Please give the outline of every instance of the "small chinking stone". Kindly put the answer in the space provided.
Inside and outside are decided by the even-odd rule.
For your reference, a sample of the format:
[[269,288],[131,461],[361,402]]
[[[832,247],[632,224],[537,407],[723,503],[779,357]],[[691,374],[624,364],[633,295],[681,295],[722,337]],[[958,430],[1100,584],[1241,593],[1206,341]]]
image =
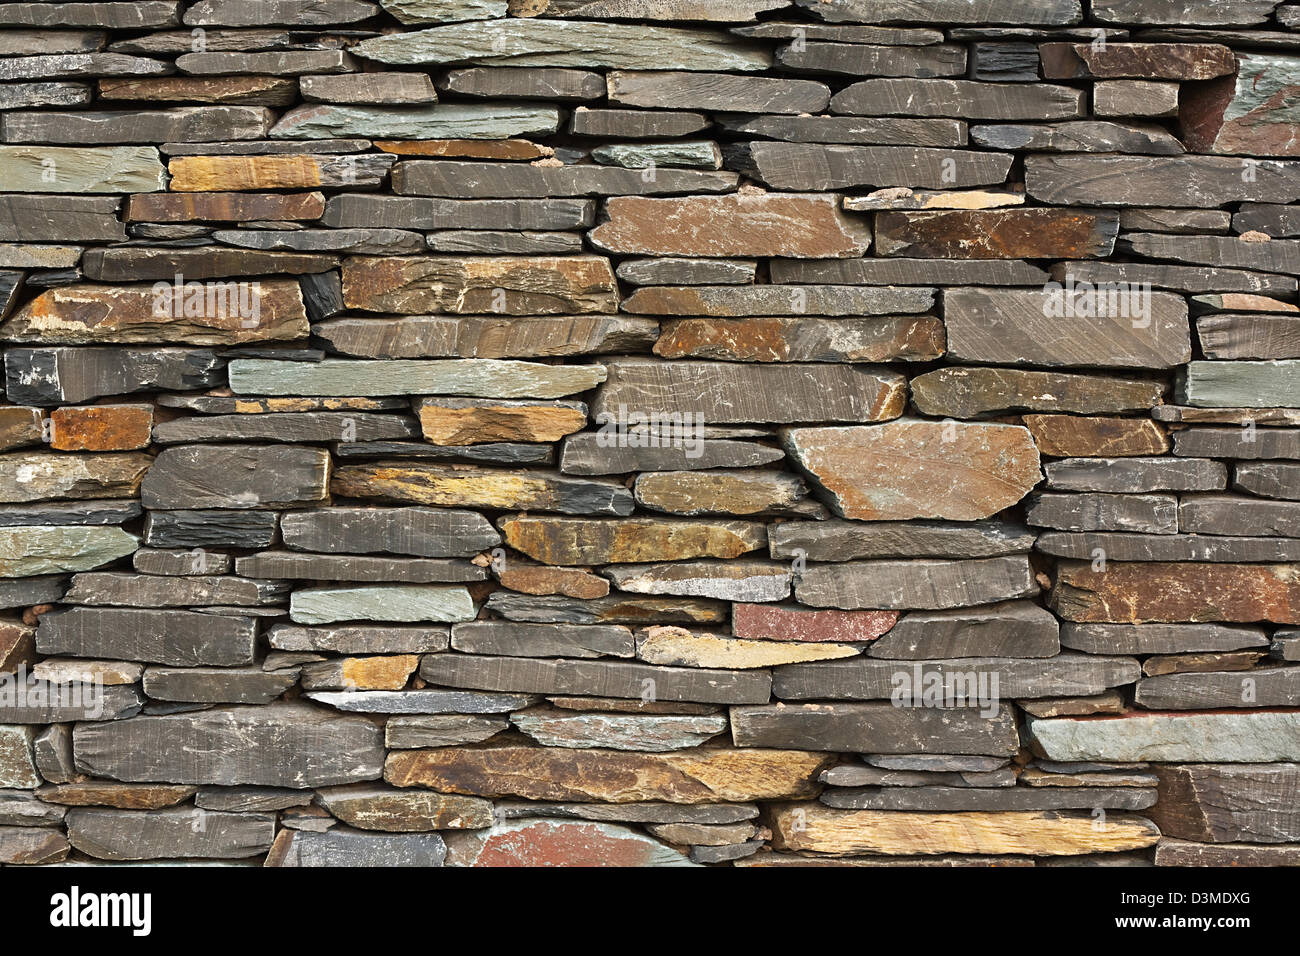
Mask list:
[[[891,866],[1300,866],[1300,0],[0,0],[0,866],[139,866],[196,867]],[[1026,898],[1021,907],[1055,939],[1073,930],[1069,909]],[[389,926],[339,911],[309,929]],[[936,930],[957,914],[950,893],[927,911]],[[513,915],[529,885],[493,899]]]

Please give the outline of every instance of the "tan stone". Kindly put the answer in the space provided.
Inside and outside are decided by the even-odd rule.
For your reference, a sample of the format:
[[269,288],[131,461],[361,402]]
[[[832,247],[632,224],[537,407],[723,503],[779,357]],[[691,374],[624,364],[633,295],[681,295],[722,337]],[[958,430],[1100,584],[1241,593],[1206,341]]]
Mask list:
[[843,517],[864,520],[901,520],[919,518],[974,520],[984,519],[1020,501],[1041,479],[1039,455],[1027,429],[994,423],[939,422],[907,419],[876,425],[789,429],[783,434],[789,454],[826,491],[831,508]]
[[37,792],[41,799],[48,802],[68,806],[98,806],[137,810],[154,810],[176,805],[192,797],[198,790],[197,786],[176,785],[119,783],[100,781],[82,781],[43,787]]
[[813,661],[845,658],[858,655],[861,649],[852,645],[824,642],[808,643],[753,640],[706,633],[692,632],[679,626],[650,627],[637,635],[637,657],[648,663],[673,666],[738,669],[752,669]]
[[578,403],[473,400],[445,398],[424,399],[419,408],[419,417],[425,440],[437,445],[459,446],[495,442],[553,442],[584,428],[587,423],[586,407]]
[[701,521],[642,518],[601,520],[596,519],[523,516],[503,519],[499,525],[507,545],[539,561],[560,565],[589,565],[679,560],[708,557],[730,559],[767,546],[766,526],[761,523],[735,520],[719,521]]
[[501,160],[534,160],[553,155],[553,149],[526,140],[508,139],[504,140],[375,140],[373,145],[384,152],[402,155],[459,159]]
[[136,453],[81,455],[41,452],[7,454],[0,458],[0,502],[22,502],[61,498],[86,499],[137,496],[142,478],[154,460],[147,455]]
[[0,410],[0,451],[6,451],[10,449],[39,444],[43,442],[43,417],[42,410],[34,407],[12,406],[2,406]]
[[727,471],[688,471],[643,473],[636,478],[635,493],[638,504],[652,510],[684,515],[711,513],[750,515],[794,505],[807,493],[801,480],[785,473],[752,469],[738,469]]
[[1108,813],[1103,827],[1087,812],[988,812],[932,813],[864,810],[846,812],[812,803],[782,806],[773,813],[774,848],[839,855],[874,853],[889,855],[928,855],[950,853],[983,854],[1024,854],[1034,856],[1058,856],[1133,850],[1154,845],[1161,835],[1155,825],[1145,818],[1125,813]]
[[171,175],[171,191],[193,192],[246,191],[270,189],[310,189],[330,184],[341,185],[340,181],[346,174],[346,167],[339,157],[292,154],[286,155],[273,154],[245,156],[177,156],[170,159],[168,169]]
[[318,219],[325,211],[324,193],[314,192],[281,194],[228,192],[197,192],[188,194],[166,193],[139,194],[128,197],[125,214],[126,221],[165,222],[192,222],[196,221],[239,222],[254,220],[282,221]]
[[608,595],[610,588],[608,580],[593,573],[587,568],[563,568],[540,565],[523,565],[516,561],[508,561],[505,569],[498,573],[497,578],[501,585],[511,590],[534,595],[561,595],[583,599],[594,599]]
[[517,796],[525,799],[625,803],[649,800],[688,804],[808,797],[818,793],[817,775],[829,762],[829,755],[790,750],[698,748],[682,752],[655,754],[592,749],[584,750],[506,745],[471,749],[455,747],[389,753],[384,778],[398,787],[421,786],[440,791],[491,797]]
[[55,658],[51,657],[41,661],[32,668],[33,677],[56,684],[77,683],[91,683],[112,686],[130,685],[140,682],[144,668],[142,664],[125,661],[105,661]]
[[1115,417],[1085,417],[1065,415],[1025,415],[1023,421],[1042,455],[1061,457],[1123,457],[1159,455],[1169,450],[1170,444],[1164,429],[1153,420]]

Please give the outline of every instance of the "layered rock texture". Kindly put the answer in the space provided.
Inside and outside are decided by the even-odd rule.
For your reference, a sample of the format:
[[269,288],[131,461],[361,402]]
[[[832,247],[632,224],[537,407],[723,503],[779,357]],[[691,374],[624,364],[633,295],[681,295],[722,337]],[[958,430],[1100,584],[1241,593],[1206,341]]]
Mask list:
[[0,866],[170,860],[295,866],[687,866],[939,864],[1300,865],[1300,8],[1287,2],[787,0],[113,0],[5,4],[0,49]]

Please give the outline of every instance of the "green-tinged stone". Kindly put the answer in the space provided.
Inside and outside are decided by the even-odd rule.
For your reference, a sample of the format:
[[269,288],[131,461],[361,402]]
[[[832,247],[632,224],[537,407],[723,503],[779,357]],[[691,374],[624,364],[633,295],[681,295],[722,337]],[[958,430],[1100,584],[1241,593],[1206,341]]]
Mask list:
[[161,191],[166,188],[166,176],[157,148],[142,146],[99,147],[61,147],[30,145],[0,146],[0,181],[9,192],[68,193],[144,193]]
[[290,617],[295,623],[318,624],[351,620],[410,622],[423,621],[456,622],[473,620],[477,612],[466,588],[429,585],[386,585],[365,587],[318,588],[295,591],[290,600]]
[[0,528],[0,577],[22,577],[70,571],[83,571],[98,567],[134,552],[140,540],[118,527],[75,526],[16,527]]
[[[488,105],[452,103],[413,108],[399,107],[370,107],[324,104],[308,104],[297,107],[284,114],[269,133],[272,138],[297,139],[328,139],[340,137],[364,137],[410,139],[507,139],[515,136],[556,133],[561,116],[555,107],[499,103]],[[364,42],[404,39],[418,34],[398,35]]]
[[1187,365],[1180,382],[1179,400],[1189,405],[1204,407],[1236,407],[1255,408],[1290,407],[1300,402],[1300,360],[1275,361],[1192,361]]
[[257,395],[359,396],[423,394],[459,395],[494,398],[557,398],[589,390],[606,379],[604,365],[564,366],[493,359],[361,361],[329,359],[316,363],[238,358],[229,365],[230,386],[235,393]]

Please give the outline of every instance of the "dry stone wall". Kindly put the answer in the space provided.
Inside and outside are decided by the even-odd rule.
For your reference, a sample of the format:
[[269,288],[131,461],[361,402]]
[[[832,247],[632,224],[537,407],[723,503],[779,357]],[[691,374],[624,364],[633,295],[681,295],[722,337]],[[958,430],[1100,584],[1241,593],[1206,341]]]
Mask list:
[[815,865],[833,863],[1272,865],[1300,862],[1300,6],[1281,0],[487,0],[120,0],[0,4],[0,300],[5,389],[0,442],[0,865],[179,859],[321,865]]

